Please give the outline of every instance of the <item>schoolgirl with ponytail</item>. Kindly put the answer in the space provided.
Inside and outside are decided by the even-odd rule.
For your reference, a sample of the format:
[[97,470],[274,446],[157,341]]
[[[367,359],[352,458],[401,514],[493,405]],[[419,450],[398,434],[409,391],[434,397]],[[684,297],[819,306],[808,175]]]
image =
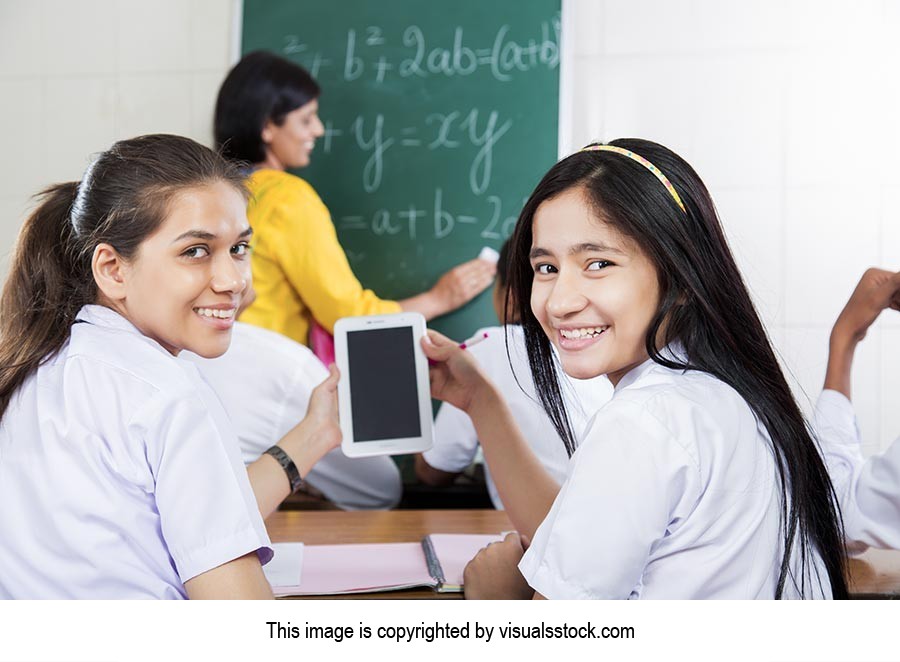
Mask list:
[[[269,514],[292,488],[284,470],[272,453],[245,469],[226,412],[191,363],[177,358],[182,349],[212,358],[228,349],[234,317],[250,279],[248,244],[252,231],[246,219],[246,194],[239,171],[212,151],[188,139],[169,135],[149,135],[117,143],[94,159],[81,181],[54,185],[42,193],[39,205],[23,225],[0,303],[0,541],[0,598],[97,598],[272,597],[260,567],[272,555],[261,515]],[[312,396],[308,416],[279,442],[282,458],[299,475],[341,440],[335,416],[336,372]]]
[[[695,171],[675,153],[650,141],[630,139],[592,145],[552,166],[525,204],[511,241],[510,299],[522,320],[531,370],[539,398],[571,455],[567,478],[561,488],[542,470],[515,429],[501,398],[464,351],[436,333],[423,346],[432,361],[432,394],[467,411],[472,418],[503,502],[529,549],[514,535],[485,549],[466,570],[466,597],[637,598],[846,598],[841,522],[831,483],[816,446],[790,390],[728,246],[709,193]],[[577,439],[560,395],[559,370],[580,379],[606,374],[615,387],[613,399],[597,411],[589,430]]]

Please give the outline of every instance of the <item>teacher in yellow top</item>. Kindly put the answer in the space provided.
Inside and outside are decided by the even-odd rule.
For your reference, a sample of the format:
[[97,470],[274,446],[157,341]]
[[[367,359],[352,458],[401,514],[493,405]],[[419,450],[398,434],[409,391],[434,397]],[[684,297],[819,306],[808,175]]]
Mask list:
[[491,285],[496,269],[492,263],[478,258],[462,264],[445,273],[430,290],[405,300],[393,301],[379,298],[372,290],[364,289],[353,273],[338,239],[328,209],[309,183],[285,170],[308,166],[316,140],[325,132],[318,115],[319,86],[305,69],[271,53],[259,51],[246,54],[229,73],[220,89],[215,110],[215,141],[224,156],[247,164],[249,173],[247,181],[251,196],[247,214],[254,231],[252,273],[257,299],[241,316],[242,321],[264,327],[306,344],[313,319],[330,333],[339,317],[414,311],[432,319],[462,306]]

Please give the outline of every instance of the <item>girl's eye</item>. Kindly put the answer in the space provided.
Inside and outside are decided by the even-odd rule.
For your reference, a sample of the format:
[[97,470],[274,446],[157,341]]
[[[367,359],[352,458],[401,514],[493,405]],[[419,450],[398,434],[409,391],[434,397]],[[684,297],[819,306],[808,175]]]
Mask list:
[[557,269],[552,265],[544,263],[545,264],[539,264],[535,266],[535,272],[542,275],[546,275],[556,273]]
[[248,255],[250,251],[250,245],[246,242],[240,242],[232,247],[231,252],[233,255],[240,256],[244,256]]
[[606,260],[596,260],[589,263],[587,269],[589,271],[598,271],[604,268],[612,265],[612,263]]
[[209,250],[204,246],[193,246],[184,251],[182,255],[191,259],[198,259],[209,255]]

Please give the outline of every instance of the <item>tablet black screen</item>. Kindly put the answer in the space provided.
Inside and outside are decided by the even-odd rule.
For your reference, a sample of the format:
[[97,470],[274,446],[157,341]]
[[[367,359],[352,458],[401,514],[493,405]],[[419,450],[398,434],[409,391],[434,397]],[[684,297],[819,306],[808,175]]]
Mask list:
[[360,442],[398,438],[419,437],[421,433],[412,327],[396,327],[385,329],[347,332],[348,361],[350,368],[350,389],[354,440]]

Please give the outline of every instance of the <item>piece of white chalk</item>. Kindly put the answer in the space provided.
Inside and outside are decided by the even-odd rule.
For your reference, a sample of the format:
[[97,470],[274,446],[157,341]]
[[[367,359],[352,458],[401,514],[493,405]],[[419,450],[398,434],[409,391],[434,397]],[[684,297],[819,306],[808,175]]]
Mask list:
[[478,256],[478,259],[486,260],[494,264],[498,263],[499,257],[499,253],[494,249],[488,246],[484,246],[481,250]]

